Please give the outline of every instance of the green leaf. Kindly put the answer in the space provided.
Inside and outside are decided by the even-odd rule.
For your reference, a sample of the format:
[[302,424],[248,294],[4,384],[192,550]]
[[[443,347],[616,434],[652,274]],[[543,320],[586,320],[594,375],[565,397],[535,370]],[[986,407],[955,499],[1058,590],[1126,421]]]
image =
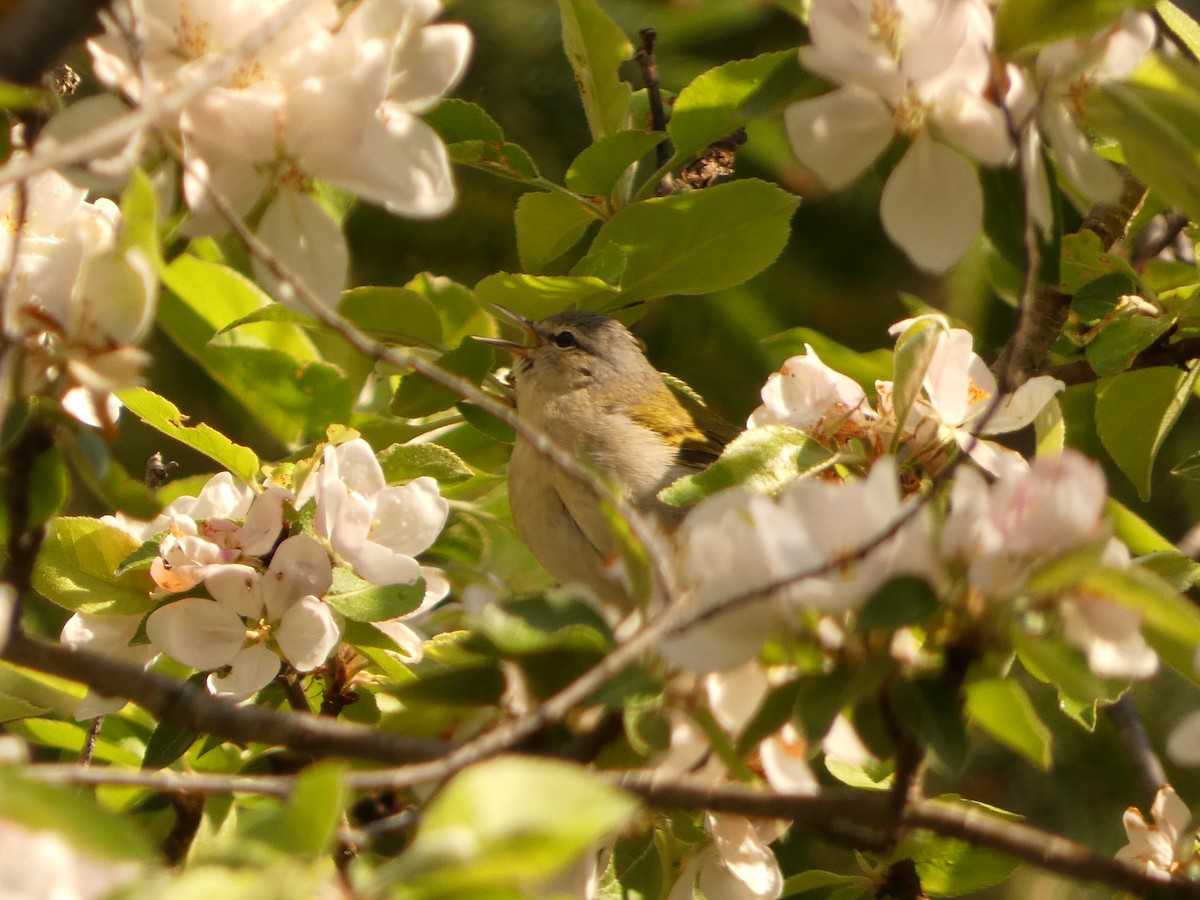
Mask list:
[[31,528],[40,527],[63,509],[69,496],[69,476],[61,449],[54,444],[34,458],[26,487],[28,499],[28,523]]
[[[893,360],[894,372],[893,403],[897,422],[906,422],[910,409],[920,394],[927,371],[940,337],[946,329],[944,323],[934,318],[919,318],[900,335],[896,343]],[[901,429],[897,429],[893,442],[893,450],[898,447],[901,440]]]
[[973,846],[964,841],[938,836],[929,832],[919,831],[906,836],[892,853],[895,858],[909,858],[913,860],[922,890],[932,897],[953,897],[973,893],[1008,880],[1019,864],[1015,858],[994,851]]
[[615,288],[596,277],[556,276],[540,276],[499,272],[483,279],[474,288],[480,303],[501,305],[519,314],[537,320],[570,309],[601,311],[617,305],[621,302],[621,296]]
[[663,897],[664,863],[656,838],[656,832],[651,828],[636,837],[619,837],[613,845],[610,865],[611,870],[622,890],[621,900],[632,900],[639,895],[645,899]]
[[402,584],[382,586],[363,580],[347,568],[340,566],[334,569],[333,584],[324,599],[327,604],[352,621],[373,622],[396,618],[411,612],[419,606],[425,594],[425,583],[422,578],[409,585]]
[[915,733],[923,745],[927,746],[950,772],[960,772],[965,764],[968,747],[961,698],[953,687],[940,678],[924,677],[909,681],[898,681],[891,686],[890,696],[895,716]]
[[19,823],[36,830],[44,829],[60,833],[79,849],[105,858],[126,859],[149,862],[155,859],[157,855],[141,831],[135,827],[129,817],[117,814],[102,807],[86,792],[23,778],[16,767],[2,766],[0,770],[0,817]]
[[1132,553],[1137,556],[1158,552],[1175,550],[1175,545],[1157,531],[1141,517],[1112,497],[1107,497],[1105,503],[1105,517],[1113,522],[1115,536],[1128,546]]
[[333,763],[318,763],[303,771],[298,777],[288,800],[280,810],[257,820],[246,830],[246,836],[274,847],[298,859],[315,860],[327,854],[341,818],[344,801],[341,767]]
[[442,321],[442,342],[448,348],[456,347],[469,335],[494,335],[492,318],[482,308],[469,288],[446,277],[423,272],[414,277],[405,287],[417,293],[431,302]]
[[[434,414],[452,406],[460,399],[456,393],[429,380],[414,371],[404,376],[392,400],[391,413],[399,418],[415,418]],[[473,341],[465,341],[456,348],[442,355],[436,362],[439,366],[451,373],[459,375],[478,385],[491,369],[493,357],[491,346]]]
[[1184,591],[1193,586],[1200,578],[1200,563],[1175,550],[1168,550],[1141,556],[1136,561],[1137,565],[1153,572],[1177,590]]
[[530,757],[506,756],[474,765],[450,780],[429,804],[414,842],[404,855],[381,871],[381,877],[436,896],[441,891],[464,897],[485,896],[481,892],[540,881],[558,873],[631,819],[639,807],[632,798],[602,783],[581,767],[564,762]]
[[121,198],[121,214],[120,245],[123,249],[136,247],[144,253],[148,262],[157,270],[161,267],[161,258],[158,227],[156,194],[148,176],[141,168],[135,168],[130,175],[130,179]]
[[259,471],[258,455],[248,448],[233,442],[206,424],[191,426],[183,424],[187,418],[169,401],[145,388],[135,387],[118,392],[117,396],[127,408],[147,425],[212,459],[248,484],[254,484]]
[[47,91],[24,86],[0,79],[0,109],[13,111],[37,109],[47,100]]
[[1033,419],[1036,439],[1036,456],[1049,456],[1062,452],[1066,445],[1066,423],[1059,397],[1052,397]]
[[1170,0],[1160,0],[1155,6],[1156,11],[1167,26],[1187,47],[1193,58],[1200,58],[1200,24]]
[[577,194],[608,199],[613,194],[619,181],[629,167],[651,152],[665,137],[663,133],[638,130],[624,130],[611,134],[585,148],[572,162],[568,168],[565,177],[566,187]]
[[559,8],[562,19],[562,41],[564,50],[573,70],[590,131],[595,142],[627,127],[631,90],[628,84],[620,80],[618,73],[620,66],[632,57],[633,47],[623,31],[601,8],[595,0],[559,0]]
[[1168,367],[1156,367],[1129,371],[1099,381],[1096,390],[1095,418],[1098,434],[1107,451],[1133,484],[1142,500],[1149,498],[1153,463],[1167,435],[1178,419],[1195,383],[1200,367],[1194,362],[1184,371]]
[[1074,295],[1090,283],[1102,277],[1115,273],[1122,274],[1133,284],[1137,284],[1137,277],[1127,261],[1105,251],[1098,234],[1086,229],[1074,234],[1064,236],[1062,240],[1062,257],[1060,269],[1061,282],[1059,286],[1063,293]]
[[563,651],[593,657],[603,656],[612,646],[611,633],[603,619],[573,591],[558,590],[526,597],[517,597],[487,604],[471,620],[472,637],[486,642],[490,652],[500,657],[513,659],[555,651]]
[[167,767],[184,755],[200,736],[199,731],[164,720],[157,724],[147,743],[142,762],[142,770],[158,770]]
[[472,477],[474,472],[457,454],[439,445],[430,443],[393,444],[376,455],[388,484],[401,484],[423,476],[432,477],[442,484],[461,482]]
[[1082,653],[1059,638],[1046,635],[1031,635],[1018,628],[1012,630],[1013,645],[1023,666],[1038,680],[1051,685],[1073,699],[1090,702],[1097,700],[1113,701],[1120,693],[1122,688],[1114,688],[1099,677],[1092,673]]
[[873,887],[869,880],[862,876],[845,875],[821,870],[811,870],[788,877],[784,883],[782,897],[789,897],[821,888],[842,885],[854,885],[867,889]]
[[996,12],[996,44],[1001,56],[1008,57],[1022,51],[1031,51],[1063,38],[1072,37],[1084,38],[1112,23],[1128,8],[1153,6],[1153,0],[1003,0]]
[[1139,285],[1130,272],[1119,270],[1101,276],[1090,281],[1078,288],[1071,300],[1071,312],[1084,322],[1090,324],[1097,323],[1115,309],[1122,296],[1139,293]]
[[539,272],[578,243],[586,231],[598,218],[597,214],[577,200],[560,193],[531,193],[523,194],[518,200],[515,215],[518,254],[523,267],[531,272]]
[[685,295],[707,293],[739,285],[771,264],[783,249],[789,234],[789,221],[800,199],[772,184],[751,178],[635,203],[616,213],[599,231],[583,264],[597,256],[617,250],[626,260],[620,283],[624,303],[676,294]]
[[764,494],[774,494],[791,481],[823,470],[835,461],[835,454],[800,430],[781,424],[746,430],[727,446],[718,460],[701,472],[681,478],[660,492],[660,499],[673,506],[687,506],[728,487],[740,485]]
[[339,313],[373,338],[382,342],[438,348],[443,343],[442,323],[434,304],[428,299],[415,291],[400,287],[369,287],[352,288],[343,293],[339,307]]
[[1052,761],[1051,746],[1052,737],[1050,730],[1041,720],[1023,687],[1014,680],[1002,678],[986,678],[966,685],[966,712],[970,720],[1002,744],[1008,747],[1042,770],[1049,770]]
[[1136,176],[1157,194],[1185,211],[1191,218],[1200,215],[1200,102],[1193,98],[1132,83],[1114,83],[1084,95],[1083,106],[1088,123],[1119,141],[1127,163]]
[[45,715],[51,710],[47,707],[35,705],[24,699],[0,691],[0,723],[6,723],[25,718]]
[[794,49],[762,54],[753,58],[729,62],[702,73],[680,91],[672,108],[667,130],[674,146],[674,162],[679,163],[697,155],[713,142],[731,133],[751,119],[780,113],[790,103],[814,92],[818,82],[801,68]]
[[862,632],[878,629],[892,631],[903,627],[922,624],[930,619],[941,607],[939,599],[928,582],[920,578],[909,576],[899,576],[889,580],[868,599],[860,611],[856,628]]
[[434,108],[423,114],[422,119],[434,129],[448,146],[468,141],[502,142],[505,136],[502,128],[482,107],[461,99],[451,98],[442,101]]
[[330,422],[346,420],[357,388],[351,385],[337,368],[323,361],[305,330],[288,322],[255,322],[221,334],[222,329],[271,303],[255,284],[226,266],[184,253],[162,271],[163,281],[169,289],[160,296],[158,321],[170,338],[255,416],[255,421],[279,442],[285,444],[313,435],[323,435]]
[[1137,355],[1149,347],[1170,330],[1175,324],[1175,317],[1134,315],[1117,318],[1104,327],[1085,348],[1085,357],[1095,373],[1100,376],[1118,375],[1128,369]]
[[418,679],[393,687],[391,691],[405,703],[421,703],[444,707],[488,707],[498,703],[505,690],[505,677],[494,663],[453,666],[423,663],[419,668]]
[[34,570],[33,586],[36,591],[60,606],[78,613],[141,614],[153,608],[150,592],[154,586],[146,571],[132,571],[117,577],[113,574],[124,559],[138,547],[138,541],[119,529],[92,518],[73,517],[55,519],[50,524]]

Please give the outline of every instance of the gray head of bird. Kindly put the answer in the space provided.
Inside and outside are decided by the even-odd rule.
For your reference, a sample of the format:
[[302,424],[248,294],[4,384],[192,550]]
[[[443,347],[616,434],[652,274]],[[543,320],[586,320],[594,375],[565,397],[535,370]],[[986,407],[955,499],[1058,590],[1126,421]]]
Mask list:
[[624,390],[639,383],[655,383],[659,377],[646,359],[640,343],[624,325],[602,314],[584,311],[568,311],[538,320],[531,320],[498,307],[532,339],[531,345],[486,338],[478,339],[508,351],[513,356],[513,379],[519,409],[523,397],[536,397],[543,401],[566,393],[583,390],[593,394]]

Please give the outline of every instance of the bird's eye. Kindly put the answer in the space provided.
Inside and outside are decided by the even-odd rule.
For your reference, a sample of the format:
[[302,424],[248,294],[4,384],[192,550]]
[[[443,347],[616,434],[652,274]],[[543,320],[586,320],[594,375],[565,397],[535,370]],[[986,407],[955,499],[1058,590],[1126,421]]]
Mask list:
[[575,348],[580,346],[577,338],[575,334],[568,330],[563,330],[553,335],[551,339],[557,347],[564,349]]

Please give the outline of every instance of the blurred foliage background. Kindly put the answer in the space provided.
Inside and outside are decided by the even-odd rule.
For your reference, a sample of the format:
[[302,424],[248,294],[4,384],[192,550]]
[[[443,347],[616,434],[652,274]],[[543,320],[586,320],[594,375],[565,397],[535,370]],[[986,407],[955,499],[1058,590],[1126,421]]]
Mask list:
[[[957,318],[975,331],[979,353],[991,360],[1011,329],[1015,310],[990,289],[986,275],[986,248],[979,246],[948,276],[939,280],[915,271],[884,237],[876,212],[883,179],[869,175],[845,192],[830,196],[797,164],[778,120],[750,123],[748,144],[737,158],[737,176],[773,180],[803,197],[788,246],[775,265],[745,285],[713,295],[656,300],[635,328],[655,365],[689,382],[731,421],[740,422],[759,403],[758,388],[790,352],[762,341],[792,328],[809,328],[860,352],[891,347],[886,327],[909,313],[901,294],[911,294]],[[456,95],[484,106],[512,140],[528,150],[546,177],[559,181],[573,157],[589,143],[587,128],[569,66],[562,52],[557,6],[549,0],[457,0],[445,16],[469,24],[477,44],[469,74]],[[1108,853],[1122,844],[1121,811],[1142,798],[1125,751],[1105,717],[1093,735],[1058,722],[1053,690],[1030,683],[1044,718],[1054,722],[1056,765],[1049,774],[1037,772],[994,744],[974,756],[965,779],[941,786],[1015,811]],[[352,284],[401,285],[423,270],[469,285],[496,271],[519,272],[512,213],[522,187],[480,172],[459,170],[459,205],[448,217],[430,222],[401,221],[370,205],[356,205],[345,222],[353,256]],[[656,28],[662,89],[676,92],[698,74],[725,61],[798,46],[806,36],[788,3],[763,0],[605,0],[604,7],[635,41],[639,28]],[[155,358],[149,384],[197,421],[205,421],[268,458],[284,455],[255,424],[254,412],[235,403],[160,334],[147,347]],[[1172,466],[1200,448],[1200,421],[1192,404],[1159,457],[1152,499],[1142,504],[1123,475],[1108,463],[1111,492],[1175,541],[1200,518],[1200,485],[1169,473]],[[211,471],[211,465],[130,420],[122,428],[118,454],[132,471],[140,471],[150,453],[160,450],[179,462],[181,476]],[[1189,706],[1189,690],[1165,691],[1157,680],[1151,690],[1134,691],[1156,746]],[[1035,897],[1100,896],[1029,870],[988,895]],[[1107,464],[1106,456],[1086,423],[1093,390],[1086,385],[1069,390],[1070,442]],[[836,863],[825,845],[799,833],[785,844],[780,855],[852,873],[856,867],[848,851]],[[1186,801],[1200,800],[1200,776],[1168,771]],[[625,74],[637,89],[641,81],[632,61]],[[82,512],[95,513],[84,494],[77,492]]]

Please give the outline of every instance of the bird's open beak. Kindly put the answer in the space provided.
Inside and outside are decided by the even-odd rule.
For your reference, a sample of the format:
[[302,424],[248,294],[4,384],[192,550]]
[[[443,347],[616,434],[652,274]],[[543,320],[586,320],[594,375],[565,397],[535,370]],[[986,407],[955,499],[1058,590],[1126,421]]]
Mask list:
[[515,358],[529,358],[534,348],[540,341],[540,337],[534,328],[532,321],[523,316],[497,304],[491,304],[492,308],[516,324],[534,340],[534,347],[505,340],[475,336],[475,340],[504,350],[509,353]]

